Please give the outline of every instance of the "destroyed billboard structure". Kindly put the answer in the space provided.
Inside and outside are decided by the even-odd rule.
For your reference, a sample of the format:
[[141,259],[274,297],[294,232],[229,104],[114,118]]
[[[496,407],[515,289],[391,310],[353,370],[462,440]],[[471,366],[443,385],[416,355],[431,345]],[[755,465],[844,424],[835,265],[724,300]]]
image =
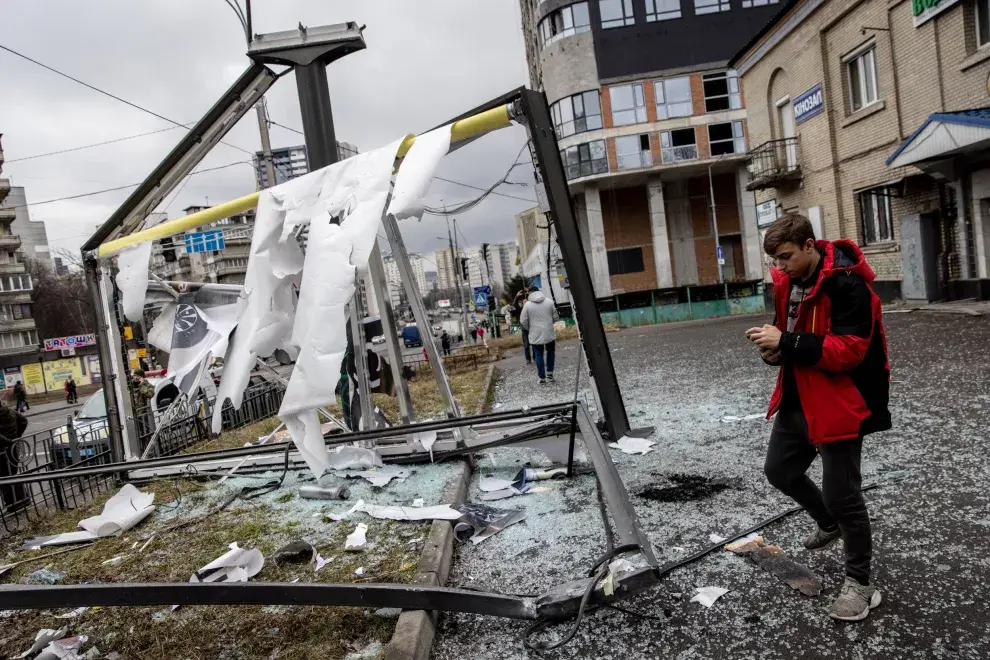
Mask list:
[[[438,587],[380,584],[305,584],[210,582],[183,584],[94,584],[67,586],[0,586],[0,609],[128,605],[294,604],[393,607],[467,612],[541,621],[558,621],[656,584],[662,574],[606,445],[643,432],[630,430],[595,297],[545,95],[522,87],[418,136],[410,135],[337,164],[325,66],[336,59],[365,47],[360,27],[349,23],[269,35],[256,35],[248,53],[254,63],[82,249],[98,321],[113,463],[1,478],[0,487],[114,473],[123,479],[148,478],[194,469],[198,475],[278,462],[311,470],[316,478],[338,466],[329,447],[370,448],[388,464],[441,461],[491,448],[551,438],[562,445],[570,477],[579,436],[598,481],[606,550],[585,577],[563,584],[538,598]],[[580,401],[466,417],[461,414],[433,342],[425,344],[448,418],[386,428],[364,423],[332,436],[320,422],[321,408],[333,400],[337,375],[349,349],[346,328],[358,347],[366,345],[358,315],[361,289],[355,283],[369,271],[376,291],[385,284],[377,233],[382,224],[420,327],[429,325],[398,225],[404,219],[422,217],[425,196],[436,167],[446,153],[514,122],[527,128],[533,162],[569,277],[573,305],[596,399],[597,421]],[[200,372],[212,357],[224,358],[216,411],[227,400],[239,408],[250,373],[258,361],[281,350],[297,358],[279,413],[292,441],[158,458],[144,456],[135,433],[116,309],[131,320],[141,315],[150,289],[168,297],[165,324],[152,334],[179,359],[183,393],[192,396]],[[284,65],[295,72],[312,172],[296,180],[175,220],[145,227],[147,216],[278,78],[270,64]],[[244,287],[232,305],[228,290],[210,306],[197,303],[209,296],[148,278],[151,241],[207,224],[257,206],[257,215]],[[366,367],[357,359],[362,420],[373,420]],[[394,332],[387,332],[392,369],[400,365]],[[385,295],[383,327],[396,327]],[[415,414],[399,394],[403,421]],[[114,256],[118,273],[112,280]]]

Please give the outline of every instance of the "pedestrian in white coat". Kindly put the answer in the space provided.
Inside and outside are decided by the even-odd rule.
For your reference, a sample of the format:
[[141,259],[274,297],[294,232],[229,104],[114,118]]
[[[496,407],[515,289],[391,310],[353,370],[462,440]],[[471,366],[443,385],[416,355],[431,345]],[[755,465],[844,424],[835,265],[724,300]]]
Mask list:
[[520,315],[520,324],[528,332],[529,342],[533,351],[533,356],[536,363],[540,384],[544,384],[549,380],[554,381],[555,343],[556,336],[554,324],[559,318],[559,314],[554,303],[550,300],[539,290],[534,290],[529,295]]

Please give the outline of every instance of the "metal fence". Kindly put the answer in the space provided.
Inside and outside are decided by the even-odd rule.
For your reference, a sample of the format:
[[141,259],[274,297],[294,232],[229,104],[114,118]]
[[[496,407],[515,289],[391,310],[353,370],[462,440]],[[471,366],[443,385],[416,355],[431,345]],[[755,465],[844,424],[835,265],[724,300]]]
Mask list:
[[[68,417],[65,425],[21,437],[12,442],[0,442],[0,476],[51,473],[51,479],[33,484],[0,487],[0,534],[13,534],[23,530],[33,522],[49,515],[55,510],[69,510],[79,508],[101,494],[112,492],[117,486],[114,475],[79,477],[58,476],[63,468],[100,465],[112,462],[107,420],[80,422]],[[158,434],[154,456],[172,455],[211,437],[210,429],[214,400],[202,400],[192,412],[164,426]],[[247,390],[240,410],[234,410],[229,402],[225,403],[222,414],[223,430],[230,430],[272,417],[277,413],[284,395],[284,387],[278,383],[267,383]],[[143,449],[155,434],[155,412],[144,410],[134,416]]]

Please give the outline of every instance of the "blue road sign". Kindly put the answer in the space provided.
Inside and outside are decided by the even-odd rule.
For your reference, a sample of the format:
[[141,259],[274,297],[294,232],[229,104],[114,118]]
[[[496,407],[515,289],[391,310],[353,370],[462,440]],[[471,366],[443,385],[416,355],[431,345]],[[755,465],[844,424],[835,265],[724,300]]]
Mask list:
[[199,253],[211,251],[216,251],[224,249],[225,243],[222,229],[185,234],[185,251],[188,253]]
[[473,287],[473,294],[483,293],[487,296],[491,296],[492,293],[490,285],[486,285],[480,286]]
[[474,295],[474,302],[476,306],[487,306],[487,295],[482,292],[476,292]]

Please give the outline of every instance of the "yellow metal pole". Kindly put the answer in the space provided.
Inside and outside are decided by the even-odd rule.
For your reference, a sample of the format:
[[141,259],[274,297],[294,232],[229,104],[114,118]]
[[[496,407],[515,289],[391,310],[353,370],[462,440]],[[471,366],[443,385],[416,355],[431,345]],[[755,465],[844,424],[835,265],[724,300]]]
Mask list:
[[[112,240],[101,245],[97,252],[100,257],[110,256],[124,248],[144,242],[158,239],[173,235],[244,212],[257,206],[260,193],[256,192],[184,217],[162,223],[154,227]],[[509,125],[511,121],[508,105],[503,105],[453,123],[450,128],[452,143],[471,138]],[[397,152],[397,158],[404,158],[415,141],[415,136],[411,134],[401,142]]]

